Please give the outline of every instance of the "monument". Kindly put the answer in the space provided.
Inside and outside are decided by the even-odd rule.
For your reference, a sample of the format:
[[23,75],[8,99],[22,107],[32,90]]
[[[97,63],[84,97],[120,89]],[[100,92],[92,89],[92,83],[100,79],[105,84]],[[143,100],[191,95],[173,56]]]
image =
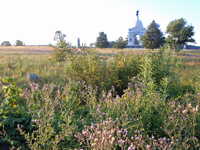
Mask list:
[[185,43],[183,49],[184,50],[188,49],[187,48],[187,45]]
[[[145,34],[146,28],[143,27],[143,25],[142,21],[139,20],[139,10],[137,10],[136,13],[137,19],[134,23],[134,24],[133,28],[129,28],[129,32],[128,39],[129,37],[128,42],[128,46],[127,44],[126,48],[142,48],[142,42],[141,37]],[[137,39],[137,34],[139,37],[139,39]]]
[[81,48],[80,43],[80,39],[78,37],[77,41],[77,45],[76,48]]

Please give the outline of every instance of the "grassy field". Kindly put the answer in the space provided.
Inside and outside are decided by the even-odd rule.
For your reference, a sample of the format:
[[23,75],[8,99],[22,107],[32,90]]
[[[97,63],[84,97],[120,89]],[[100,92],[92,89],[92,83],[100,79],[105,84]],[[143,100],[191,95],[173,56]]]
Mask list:
[[[4,53],[4,55],[9,54],[18,54],[22,55],[33,54],[37,55],[46,54],[51,54],[53,50],[54,49],[50,46],[0,46],[1,57]],[[94,50],[98,53],[107,54],[119,54],[117,53],[122,52],[126,54],[127,54],[131,52],[142,54],[141,53],[149,52],[151,50],[145,49],[124,49],[106,48],[102,49],[98,48],[91,48]],[[189,55],[200,56],[200,50],[182,50],[179,52],[184,53]],[[157,52],[159,50],[157,49],[153,51]],[[79,51],[81,51],[80,47],[78,50]],[[194,56],[189,56],[192,57]],[[172,53],[173,55],[173,52]]]
[[27,51],[31,52],[36,51],[41,51],[45,52],[48,51],[52,51],[52,47],[50,46],[0,46],[0,50],[3,51],[16,51],[14,50],[21,51]]
[[[50,46],[0,46],[1,58],[4,55],[20,54],[21,55],[33,54],[37,55],[48,54],[52,54],[53,48]],[[142,54],[141,53],[149,52],[151,50],[145,49],[124,49],[106,48],[102,49],[98,48],[92,48],[95,52],[100,53],[105,55],[108,54],[119,54],[117,53],[122,52],[126,54],[127,54],[131,52]],[[191,56],[184,56],[191,58],[191,57],[200,56],[200,50],[182,50],[179,52],[184,53],[189,55],[193,55]],[[157,49],[153,51],[157,52],[159,50]],[[78,50],[79,51],[81,51],[80,47]],[[173,52],[172,53],[173,55]]]
[[[29,62],[31,66],[31,63],[33,68],[28,68],[26,67],[28,72],[25,73],[37,73],[40,77],[42,75],[43,71],[34,66],[34,63],[39,63],[45,67],[47,67],[46,70],[52,71],[53,67],[55,70],[52,72],[55,76],[54,71],[56,74],[58,68],[56,63],[52,64],[49,60],[53,51],[53,48],[49,46],[0,46],[0,61],[3,67],[4,66],[8,66],[9,62],[11,64],[18,63],[15,61],[19,61],[19,57]],[[198,70],[200,62],[200,51],[198,50],[181,50],[181,54],[182,53],[186,55],[175,56],[181,60],[180,64],[182,80],[185,81],[190,81],[190,79],[193,79],[196,74],[196,70]],[[99,55],[103,60],[113,59],[114,58],[120,56],[117,54],[121,53],[127,55],[140,54],[151,52],[150,50],[144,49],[117,49],[111,48],[101,49],[95,48],[97,49],[92,49],[92,51]],[[74,51],[74,53],[80,54],[84,53],[82,49],[77,49],[79,50]],[[20,75],[18,75],[10,70],[10,74],[14,77],[18,77]],[[26,64],[22,64],[21,68],[17,68],[23,70],[23,68],[22,67]],[[24,74],[24,82],[27,74]],[[157,53],[159,51],[157,50],[153,51],[153,52]],[[60,66],[62,66],[62,63],[59,63]],[[188,76],[188,72],[189,70],[190,74]],[[9,70],[9,67],[5,69]],[[50,63],[47,65],[48,61]],[[2,75],[2,70],[1,72],[1,77]],[[172,51],[172,55],[174,54]],[[46,66],[50,65],[49,67]],[[47,71],[46,74],[48,74]],[[50,68],[51,65],[51,69]]]
[[[52,53],[53,49],[51,46],[0,46],[1,55],[2,54],[17,54],[15,53],[24,55],[27,54],[47,54]],[[142,53],[147,51],[149,50],[143,49],[122,49],[122,50],[111,48],[99,49],[101,48],[95,48],[95,50],[97,53],[108,54],[119,54],[117,53],[123,51],[124,53],[128,53],[129,51],[133,51],[137,53]],[[81,51],[80,47],[78,50],[79,51]]]
[[[28,82],[26,82],[26,75],[32,73],[36,73],[41,78],[40,82],[47,83],[52,83],[56,84],[65,83],[66,81],[63,71],[67,64],[62,62],[60,63],[54,63],[50,60],[53,50],[53,48],[49,46],[0,46],[0,60],[1,66],[0,64],[1,69],[0,74],[2,78],[9,76],[16,78],[27,84],[24,88],[28,86]],[[184,55],[175,56],[180,60],[179,70],[180,74],[181,83],[188,84],[194,80],[195,80],[199,67],[200,61],[200,50],[181,50],[181,53],[186,54]],[[151,52],[150,50],[144,49],[117,49],[111,48],[101,49],[95,48],[97,49],[90,49],[94,52],[104,61],[112,60],[119,56],[119,54],[130,55],[135,55],[133,54],[139,55]],[[82,55],[84,53],[83,49],[77,49],[79,50],[74,50],[74,54]],[[59,76],[60,82],[58,79],[54,80],[55,76]],[[158,53],[158,49],[152,52]],[[173,51],[171,55],[174,55]],[[42,79],[45,78],[45,81]],[[190,74],[187,73],[190,72]]]
[[[118,150],[135,149],[199,149],[200,127],[200,114],[199,110],[200,98],[199,90],[200,90],[199,82],[200,50],[189,50],[181,51],[181,55],[176,55],[168,49],[164,48],[160,50],[151,51],[144,49],[90,49],[88,50],[78,49],[67,55],[65,61],[56,62],[52,61],[53,48],[46,46],[27,46],[5,47],[0,46],[0,148],[13,147],[21,149],[96,149],[114,149]],[[39,79],[35,83],[31,80],[27,79],[27,74],[34,74],[38,75]]]

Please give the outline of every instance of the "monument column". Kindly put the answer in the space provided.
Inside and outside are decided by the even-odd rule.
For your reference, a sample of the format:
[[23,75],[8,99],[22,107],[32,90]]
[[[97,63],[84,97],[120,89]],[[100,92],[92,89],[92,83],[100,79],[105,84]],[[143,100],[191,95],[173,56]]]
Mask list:
[[81,47],[80,44],[80,39],[78,37],[77,41],[77,45],[76,48],[80,48]]
[[139,37],[139,45],[142,45],[141,34],[140,32]]

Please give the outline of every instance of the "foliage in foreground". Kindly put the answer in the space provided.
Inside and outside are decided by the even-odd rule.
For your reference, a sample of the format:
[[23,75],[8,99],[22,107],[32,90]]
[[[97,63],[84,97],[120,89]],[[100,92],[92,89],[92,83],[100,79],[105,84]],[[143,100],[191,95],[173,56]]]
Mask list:
[[[60,148],[65,149],[76,148],[97,149],[101,147],[103,149],[118,149],[137,148],[148,149],[153,148],[180,149],[195,149],[199,148],[199,115],[199,95],[188,94],[184,96],[179,100],[167,100],[165,95],[155,91],[149,92],[148,87],[142,82],[140,78],[133,78],[123,96],[121,97],[113,97],[113,91],[114,89],[107,93],[103,92],[98,102],[95,96],[96,91],[93,87],[84,85],[84,82],[80,83],[76,83],[70,80],[68,84],[64,87],[56,87],[53,85],[45,85],[41,91],[36,83],[31,85],[31,90],[24,91],[23,96],[26,102],[25,106],[29,108],[28,115],[29,113],[32,117],[31,123],[36,125],[34,131],[27,133],[26,125],[19,122],[13,126],[17,132],[26,139],[27,146],[31,149],[58,149]],[[10,136],[11,132],[6,129],[6,135],[1,135],[1,139],[6,139],[6,136]],[[14,114],[8,116],[8,118],[13,117]],[[17,144],[13,146],[21,146],[21,144]],[[8,140],[12,141],[15,139],[11,138]],[[164,84],[162,85],[168,87]]]
[[[15,109],[14,113],[1,106],[1,114],[8,114],[6,119],[4,115],[0,115],[0,120],[9,120],[7,119],[19,120],[21,116],[15,116],[15,112],[23,112],[26,114],[24,118],[30,118],[30,123],[18,122],[14,123],[12,128],[15,132],[16,138],[12,136],[12,132],[4,127],[10,127],[10,122],[4,122],[4,126],[0,126],[4,131],[0,130],[1,146],[5,144],[6,142],[15,147],[23,146],[30,149],[98,149],[100,144],[101,149],[171,149],[199,149],[200,122],[199,103],[199,79],[193,87],[193,93],[185,93],[181,95],[176,95],[176,91],[179,86],[177,70],[171,69],[176,67],[177,63],[176,59],[170,56],[170,49],[164,48],[157,54],[151,53],[138,57],[121,55],[113,61],[103,62],[94,54],[87,54],[77,57],[70,57],[74,62],[66,66],[66,74],[74,78],[66,80],[65,85],[46,84],[40,87],[37,83],[30,83],[28,88],[23,90],[17,87],[12,78],[4,79],[4,82],[10,82],[12,86],[7,86],[6,96],[2,104]],[[123,81],[127,82],[126,87],[121,95],[117,95],[115,87],[119,87],[118,85],[124,86]],[[107,67],[115,71],[107,71],[104,77],[102,71]],[[139,75],[133,78],[130,76],[137,71]],[[121,78],[115,83],[113,79]],[[20,136],[22,137],[23,141],[18,140]],[[78,73],[79,69],[83,75]],[[27,129],[33,127],[31,131]]]
[[17,123],[24,127],[25,132],[28,133],[32,132],[32,131],[34,128],[34,123],[30,120],[32,119],[30,114],[28,113],[24,107],[24,100],[22,96],[22,90],[16,87],[15,80],[12,78],[6,78],[8,79],[3,79],[3,82],[6,83],[10,83],[10,85],[8,86],[4,86],[3,88],[6,94],[4,101],[1,103],[0,114],[0,130],[2,131],[6,131],[7,135],[3,138],[1,138],[0,143],[8,141],[11,139],[12,139],[13,146],[14,145],[21,145],[25,150],[25,141],[24,136],[20,135],[19,131],[16,130]]

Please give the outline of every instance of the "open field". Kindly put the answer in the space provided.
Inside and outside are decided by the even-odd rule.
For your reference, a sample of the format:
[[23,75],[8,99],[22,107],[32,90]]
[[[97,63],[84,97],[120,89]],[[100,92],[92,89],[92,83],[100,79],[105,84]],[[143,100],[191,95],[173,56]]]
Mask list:
[[[10,60],[14,60],[18,58],[19,55],[22,58],[24,58],[32,60],[37,60],[37,61],[41,60],[41,58],[45,61],[49,61],[47,60],[51,58],[52,51],[53,53],[53,48],[49,46],[0,46],[0,61],[3,65],[4,64],[5,60],[12,59]],[[114,57],[118,57],[118,53],[129,54],[137,54],[142,55],[140,54],[151,52],[150,50],[144,49],[120,49],[108,48],[104,49],[94,48],[91,50],[94,51],[105,60],[106,59],[111,59]],[[178,58],[183,61],[180,63],[186,67],[181,68],[184,70],[186,70],[184,68],[188,69],[192,69],[188,66],[192,66],[194,71],[198,69],[199,68],[200,60],[200,50],[181,50],[180,52],[186,55],[175,56]],[[79,52],[79,54],[83,53],[83,50],[82,49],[79,49],[74,51],[74,53],[75,53]],[[158,51],[158,49],[154,51],[153,52],[157,53]],[[172,55],[174,54],[172,50]]]
[[35,54],[51,54],[53,49],[49,46],[0,46],[0,55],[5,54],[9,55],[10,54],[18,54],[22,55]]
[[12,50],[10,51],[19,50],[20,51],[21,50],[25,50],[32,51],[36,50],[45,51],[52,51],[52,47],[50,46],[0,46],[0,50],[2,51],[3,50],[9,50],[7,51]]
[[[5,54],[9,53],[8,54],[18,53],[19,54],[47,54],[52,53],[53,49],[52,47],[48,46],[0,46],[0,52]],[[101,48],[95,48],[95,51],[98,53],[109,54],[114,53],[112,54],[117,54],[119,52],[123,51],[124,53],[128,53],[129,51],[133,51],[137,53],[142,53],[147,51],[149,50],[143,49],[123,49],[123,50],[111,48],[99,49]],[[78,50],[79,51],[81,51],[80,47]]]
[[[50,46],[0,46],[0,54],[22,54],[20,55],[29,54],[51,54],[53,50],[54,49]],[[118,52],[122,52],[126,54],[130,53],[131,52],[142,54],[141,53],[149,52],[149,50],[147,49],[124,49],[106,48],[102,49],[98,48],[91,48],[94,49],[97,53],[108,54],[118,54]],[[182,50],[179,52],[185,53],[191,55],[190,57],[194,56],[200,56],[200,50]],[[157,52],[159,50],[157,49],[153,51]],[[78,50],[79,51],[81,51],[80,47]]]
[[[184,54],[176,56],[167,49],[163,49],[163,53],[158,54],[159,50],[151,51],[144,49],[136,49],[132,50],[128,49],[119,50],[115,49],[95,49],[84,51],[82,49],[74,50],[72,54],[66,55],[65,61],[56,62],[51,59],[53,48],[44,46],[32,47],[22,46],[20,47],[0,47],[0,148],[12,147],[23,149],[63,149],[67,150],[74,149],[105,149],[126,150],[131,148],[140,149],[171,149],[199,149],[200,129],[200,113],[199,109],[200,101],[200,80],[199,76],[200,68],[200,51],[194,50],[180,51]],[[27,78],[27,74],[37,74],[39,78],[35,83],[31,80]]]

